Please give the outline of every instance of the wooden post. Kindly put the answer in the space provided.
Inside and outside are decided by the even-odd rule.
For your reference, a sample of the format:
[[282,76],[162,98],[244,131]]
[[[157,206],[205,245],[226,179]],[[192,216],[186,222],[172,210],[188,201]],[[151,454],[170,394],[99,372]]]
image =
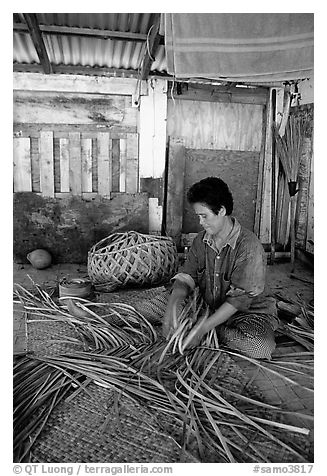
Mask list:
[[265,158],[266,138],[267,115],[266,111],[266,107],[263,107],[262,114],[262,133],[260,153],[259,164],[257,189],[256,200],[255,215],[254,228],[254,232],[259,238],[260,232],[260,223],[262,206],[263,196],[263,186],[264,174],[263,176]]
[[[271,190],[271,245],[270,264],[273,264],[275,260],[276,231],[276,146],[275,141],[274,132],[272,132],[272,168],[271,177],[272,181]],[[272,94],[272,126],[273,128],[276,118],[276,91],[277,90],[273,89]]]
[[168,172],[166,216],[166,233],[173,238],[178,247],[180,244],[181,240],[183,213],[184,189],[185,159],[185,148],[183,139],[175,138],[171,137],[169,141]]

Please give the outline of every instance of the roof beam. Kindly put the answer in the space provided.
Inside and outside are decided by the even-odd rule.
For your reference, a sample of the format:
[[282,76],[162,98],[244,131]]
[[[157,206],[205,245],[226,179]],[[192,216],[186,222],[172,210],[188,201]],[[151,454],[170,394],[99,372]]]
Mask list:
[[35,48],[44,71],[47,75],[52,73],[52,67],[48,55],[37,20],[36,14],[32,13],[23,13],[24,17]]
[[[103,29],[83,28],[52,25],[47,25],[39,24],[39,30],[43,33],[55,35],[69,35],[100,38],[101,39],[112,39],[142,42],[146,41],[148,35],[139,33],[114,31]],[[13,30],[19,32],[28,32],[27,26],[23,23],[14,23]]]
[[161,39],[161,35],[159,35],[160,21],[160,12],[155,14],[154,22],[152,26],[149,31],[150,31],[149,37],[147,40],[147,47],[145,55],[143,59],[140,76],[142,80],[147,79],[149,75],[152,63],[155,59],[155,56]]

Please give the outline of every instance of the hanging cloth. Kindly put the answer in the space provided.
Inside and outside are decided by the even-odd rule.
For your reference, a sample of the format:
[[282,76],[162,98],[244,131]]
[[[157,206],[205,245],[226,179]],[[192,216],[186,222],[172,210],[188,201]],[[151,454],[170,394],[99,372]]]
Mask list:
[[166,13],[163,18],[164,26],[167,67],[168,73],[173,75],[177,78],[201,78],[216,79],[224,81],[256,83],[308,78],[313,75],[314,15],[310,13]]

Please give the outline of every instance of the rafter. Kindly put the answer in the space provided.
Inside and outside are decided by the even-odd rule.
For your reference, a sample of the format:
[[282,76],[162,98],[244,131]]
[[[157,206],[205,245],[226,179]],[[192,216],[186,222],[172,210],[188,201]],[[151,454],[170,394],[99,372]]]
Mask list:
[[[88,28],[74,27],[60,26],[54,25],[46,25],[40,24],[39,27],[40,31],[43,33],[55,35],[70,35],[84,37],[91,37],[103,39],[112,39],[142,42],[146,41],[147,35],[139,33],[114,31],[103,29]],[[28,30],[27,26],[23,23],[14,23],[13,30],[19,32],[27,32]]]
[[48,55],[37,20],[36,14],[32,13],[23,13],[24,17],[35,48],[44,71],[47,75],[52,73],[52,67]]

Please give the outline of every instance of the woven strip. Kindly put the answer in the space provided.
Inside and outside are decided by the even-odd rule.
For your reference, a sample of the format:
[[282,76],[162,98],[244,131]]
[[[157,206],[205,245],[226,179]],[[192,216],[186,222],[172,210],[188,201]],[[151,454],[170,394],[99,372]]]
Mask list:
[[178,264],[178,258],[176,246],[171,238],[146,235],[135,232],[113,234],[102,240],[92,247],[88,254],[88,275],[98,290],[109,291],[128,286],[137,286],[154,285],[166,282],[176,273]]

